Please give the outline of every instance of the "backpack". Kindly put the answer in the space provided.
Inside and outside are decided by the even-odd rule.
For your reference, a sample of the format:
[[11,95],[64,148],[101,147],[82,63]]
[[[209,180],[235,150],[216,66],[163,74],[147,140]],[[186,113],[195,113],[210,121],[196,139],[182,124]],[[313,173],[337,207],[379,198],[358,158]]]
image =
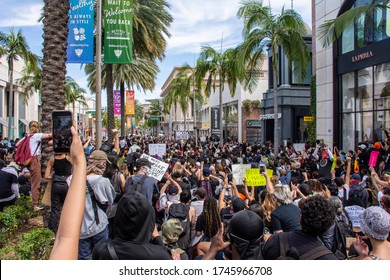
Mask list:
[[354,237],[354,234],[350,225],[349,225],[342,219],[340,219],[336,218],[335,224],[333,245],[331,250],[336,256],[338,258],[343,260],[347,258],[347,253],[346,238],[349,237]]
[[[17,164],[23,167],[27,167],[31,164],[32,160],[32,158],[30,148],[30,140],[32,136],[33,135],[23,138],[17,148],[15,155],[14,154],[14,159]],[[35,156],[39,147],[41,142],[39,142],[34,152],[33,156]]]
[[170,206],[168,212],[168,219],[174,218],[179,220],[181,223],[183,230],[183,232],[181,233],[177,242],[177,246],[182,249],[184,250],[188,250],[191,246],[191,241],[190,243],[191,238],[190,231],[189,206],[181,203],[175,203],[171,205]]
[[201,180],[200,187],[205,189],[206,191],[206,196],[213,196],[212,187],[211,189],[210,181],[208,180],[203,180],[202,182]]
[[116,172],[112,179],[110,180],[112,185],[114,188],[116,195],[114,201],[114,203],[118,203],[123,194],[123,191],[121,187],[121,180],[120,176],[121,174],[120,172]]
[[278,234],[279,240],[280,253],[280,257],[277,259],[290,258],[302,260],[315,260],[321,257],[329,254],[332,253],[330,250],[323,245],[321,245],[310,250],[304,254],[300,256],[299,255],[295,247],[290,248],[288,240],[288,232],[284,233]]
[[147,177],[146,175],[143,175],[141,179],[138,181],[134,181],[132,177],[131,177],[126,181],[125,188],[125,193],[127,193],[131,191],[135,191],[140,193],[144,193],[142,191],[142,186]]

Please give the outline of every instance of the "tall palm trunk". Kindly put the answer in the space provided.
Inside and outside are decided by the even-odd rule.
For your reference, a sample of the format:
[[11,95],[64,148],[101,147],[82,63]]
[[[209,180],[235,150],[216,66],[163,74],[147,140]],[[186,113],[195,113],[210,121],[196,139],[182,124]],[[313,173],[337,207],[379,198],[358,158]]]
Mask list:
[[123,138],[126,134],[125,128],[126,116],[126,112],[125,95],[125,87],[124,82],[121,82],[120,87],[120,94],[121,112],[121,135]]
[[277,89],[278,81],[278,63],[277,54],[275,51],[273,54],[273,64],[272,62],[273,68],[273,74],[274,80],[273,78],[274,106],[274,149],[275,157],[278,153],[279,143],[279,131],[278,110],[278,87]]
[[[65,92],[66,70],[66,55],[68,31],[68,14],[70,6],[69,1],[61,0],[44,0],[43,15],[43,57],[42,76],[41,89],[42,111],[41,123],[43,132],[50,132],[52,123],[51,114],[53,110],[63,110],[65,107]],[[48,159],[52,152],[45,141],[42,145],[42,170],[44,170]]]
[[223,115],[222,98],[222,84],[220,84],[219,89],[219,103],[220,113],[219,111],[220,117],[220,122],[219,126],[220,132],[220,145],[221,151],[224,143],[223,136]]
[[[177,105],[175,102],[175,121],[176,131],[179,131],[179,128],[177,118]],[[175,134],[174,137],[175,139]]]
[[10,141],[15,135],[14,136],[14,131],[12,131],[13,124],[12,122],[12,118],[14,114],[15,110],[14,109],[14,88],[13,84],[14,76],[13,67],[14,69],[13,59],[11,59],[9,67],[9,80],[10,78],[9,84],[10,82],[9,89],[9,93],[8,106],[9,110],[8,115],[9,115],[8,124],[8,137]]
[[107,97],[107,123],[108,143],[112,143],[113,139],[113,135],[112,131],[115,127],[114,106],[113,101],[114,103],[113,94],[113,68],[112,64],[107,64],[106,67],[106,77]]

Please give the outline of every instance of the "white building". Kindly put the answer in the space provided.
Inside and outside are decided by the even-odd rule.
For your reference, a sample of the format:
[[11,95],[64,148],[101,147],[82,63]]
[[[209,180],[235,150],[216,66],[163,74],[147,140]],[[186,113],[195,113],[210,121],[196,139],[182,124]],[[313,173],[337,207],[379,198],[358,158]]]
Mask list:
[[20,138],[24,132],[28,131],[28,125],[30,121],[39,119],[40,109],[40,100],[38,92],[31,93],[27,98],[21,93],[21,89],[16,86],[17,80],[22,77],[22,71],[24,67],[24,63],[22,60],[14,62],[14,116],[18,116],[13,118],[12,123],[13,123],[11,135],[8,135],[8,114],[9,108],[8,101],[9,91],[8,64],[4,55],[0,59],[0,133],[3,137],[16,138]]

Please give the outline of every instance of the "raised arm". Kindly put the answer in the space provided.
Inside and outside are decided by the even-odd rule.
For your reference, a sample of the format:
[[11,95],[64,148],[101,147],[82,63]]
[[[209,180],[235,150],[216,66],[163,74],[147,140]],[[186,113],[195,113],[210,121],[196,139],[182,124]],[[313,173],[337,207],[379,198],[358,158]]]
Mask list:
[[75,260],[78,258],[78,244],[85,207],[86,191],[86,162],[81,141],[74,125],[71,129],[73,139],[70,151],[71,161],[73,165],[73,173],[69,188],[63,207],[56,239],[53,248],[51,252],[50,259]]
[[266,190],[269,192],[267,193],[273,194],[274,192],[274,186],[271,181],[267,173],[268,172],[263,172],[261,173],[264,177],[265,175],[266,181]]
[[50,180],[48,179],[52,179],[52,175],[51,175],[54,162],[54,157],[52,157],[48,160],[47,165],[45,171],[44,178]]
[[345,179],[345,184],[349,186],[350,182],[351,166],[351,161],[352,161],[351,157],[348,157],[346,158],[347,162],[347,167]]

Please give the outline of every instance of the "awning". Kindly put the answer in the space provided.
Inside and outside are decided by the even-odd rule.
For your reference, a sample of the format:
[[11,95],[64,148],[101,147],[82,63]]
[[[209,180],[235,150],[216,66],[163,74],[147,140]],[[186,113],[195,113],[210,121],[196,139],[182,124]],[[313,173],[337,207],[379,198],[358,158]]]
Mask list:
[[6,127],[8,127],[8,123],[6,119],[1,117],[0,118],[0,124]]
[[19,119],[19,121],[20,121],[25,125],[28,127],[29,125],[29,121],[25,119]]

